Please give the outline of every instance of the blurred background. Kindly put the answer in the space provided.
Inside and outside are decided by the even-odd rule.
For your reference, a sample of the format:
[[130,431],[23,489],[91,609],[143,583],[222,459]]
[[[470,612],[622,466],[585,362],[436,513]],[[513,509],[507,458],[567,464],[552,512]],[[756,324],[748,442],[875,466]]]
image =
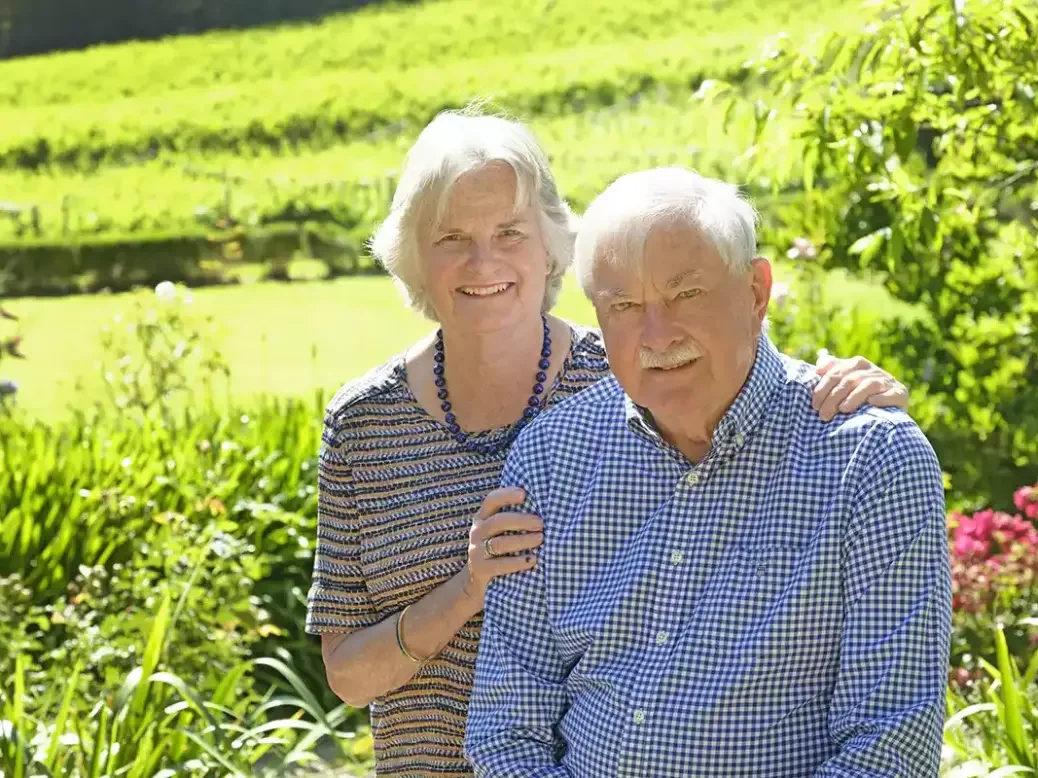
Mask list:
[[[654,0],[430,0],[421,3],[319,0],[0,0],[0,776],[278,775],[371,770],[366,713],[340,705],[325,685],[318,646],[302,632],[315,536],[317,448],[324,405],[337,388],[405,347],[434,326],[411,312],[365,250],[365,241],[386,214],[405,151],[436,112],[477,101],[529,123],[549,154],[562,191],[578,212],[619,174],[655,165],[682,165],[741,185],[761,212],[761,251],[777,265],[771,334],[783,351],[813,361],[819,349],[870,358],[909,385],[914,415],[936,448],[945,471],[956,594],[944,775],[980,776],[1011,767],[1038,772],[1038,347],[1038,2],[1034,0]],[[591,308],[569,279],[557,313],[593,325]]]

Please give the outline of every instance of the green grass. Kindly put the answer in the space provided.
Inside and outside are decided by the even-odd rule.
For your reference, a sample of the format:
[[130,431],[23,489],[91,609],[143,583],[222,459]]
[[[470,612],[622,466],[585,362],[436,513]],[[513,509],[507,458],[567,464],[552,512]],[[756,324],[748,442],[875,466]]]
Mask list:
[[[406,133],[390,139],[339,144],[331,148],[288,155],[265,153],[251,157],[223,153],[199,156],[169,155],[145,164],[126,167],[106,167],[94,172],[52,170],[46,173],[0,170],[0,191],[17,192],[20,201],[38,205],[44,234],[54,237],[61,236],[66,215],[72,229],[108,234],[198,229],[197,209],[222,213],[229,195],[231,214],[240,222],[269,219],[296,201],[342,213],[370,211],[372,221],[384,215],[392,192],[392,182],[415,135]],[[556,117],[529,117],[529,124],[544,145],[563,193],[581,209],[615,177],[631,170],[665,164],[687,165],[708,173],[743,182],[746,168],[741,158],[752,139],[753,119],[744,111],[727,127],[713,108],[684,94],[600,111]],[[14,223],[0,221],[0,237],[14,237]],[[218,178],[225,173],[231,178],[228,184]]]
[[[45,234],[178,230],[196,226],[197,208],[223,209],[226,191],[219,179],[198,172],[231,174],[231,213],[243,221],[263,219],[295,202],[326,210],[359,197],[353,184],[392,176],[421,126],[438,110],[487,96],[532,124],[551,154],[564,191],[580,206],[620,172],[653,164],[680,163],[739,178],[743,169],[738,161],[751,136],[746,117],[725,131],[718,112],[688,98],[701,77],[728,74],[779,33],[803,43],[816,34],[858,26],[868,15],[859,0],[763,2],[759,0],[665,0],[652,4],[625,4],[610,0],[550,0],[521,15],[505,0],[441,0],[417,5],[373,7],[316,23],[122,44],[0,63],[0,200],[39,207]],[[16,235],[14,222],[0,219],[0,239]]]
[[[217,317],[220,335],[219,346],[231,365],[231,394],[240,399],[267,392],[281,396],[306,396],[318,389],[330,392],[409,346],[435,326],[406,308],[389,278],[364,276],[323,283],[261,283],[193,291],[193,307],[200,313]],[[132,294],[55,298],[23,298],[6,304],[23,321],[25,361],[6,359],[0,364],[0,374],[20,383],[19,406],[36,417],[51,418],[63,416],[71,405],[82,405],[84,398],[75,395],[77,381],[89,395],[102,390],[98,332],[116,316],[132,310]],[[905,316],[906,310],[875,286],[834,273],[829,280],[828,293],[850,305],[859,304],[883,316]],[[578,323],[595,325],[594,311],[570,277],[554,313]],[[790,279],[789,267],[779,262],[776,271],[777,279]]]
[[633,45],[679,34],[695,35],[703,44],[697,52],[706,62],[720,57],[735,65],[764,37],[783,30],[789,34],[853,22],[862,16],[858,5],[842,0],[767,2],[760,0],[661,0],[651,3],[625,3],[614,0],[535,0],[519,8],[506,0],[440,0],[418,4],[384,3],[310,23],[241,31],[220,31],[153,42],[130,42],[0,63],[0,108],[74,104],[100,104],[181,92],[244,87],[269,80],[308,79],[317,75],[336,74],[344,85],[373,72],[509,57],[621,42]]

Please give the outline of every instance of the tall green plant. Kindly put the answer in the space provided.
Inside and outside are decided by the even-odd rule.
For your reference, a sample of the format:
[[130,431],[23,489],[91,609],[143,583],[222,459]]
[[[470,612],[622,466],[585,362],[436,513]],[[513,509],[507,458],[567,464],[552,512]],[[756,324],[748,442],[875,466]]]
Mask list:
[[1011,657],[1003,631],[999,627],[995,632],[996,664],[982,663],[992,682],[983,691],[984,701],[972,702],[954,690],[949,691],[947,719],[945,725],[945,743],[954,752],[957,764],[946,775],[958,778],[1019,774],[1030,775],[1038,774],[1038,700],[1034,683],[1038,675],[1038,650],[1033,655],[1022,673]]
[[[164,653],[176,638],[178,606],[169,595],[163,597],[141,647],[139,664],[101,698],[84,699],[76,695],[79,666],[61,683],[50,684],[48,692],[61,695],[56,714],[51,719],[34,715],[28,661],[23,655],[16,659],[13,673],[0,684],[0,775],[15,777],[38,775],[90,778],[118,775],[146,778],[191,774],[205,778],[215,776],[290,775],[300,765],[328,762],[351,772],[371,764],[370,738],[364,729],[354,730],[353,714],[344,704],[327,711],[290,665],[274,658],[238,663],[208,697],[165,668]],[[260,665],[279,675],[291,694],[257,696],[242,681]],[[324,757],[318,757],[317,746],[321,744]]]

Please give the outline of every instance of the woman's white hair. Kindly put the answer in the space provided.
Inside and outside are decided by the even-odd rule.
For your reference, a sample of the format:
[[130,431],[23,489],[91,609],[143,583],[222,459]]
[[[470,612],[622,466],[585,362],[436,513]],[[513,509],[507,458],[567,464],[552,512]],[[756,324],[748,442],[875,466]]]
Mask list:
[[646,239],[653,227],[680,224],[697,231],[719,254],[731,270],[740,271],[748,269],[757,252],[756,232],[757,214],[753,206],[742,197],[734,185],[704,177],[691,170],[672,167],[635,172],[620,177],[592,202],[582,219],[575,246],[575,268],[581,288],[590,296],[593,271],[596,261],[639,271],[641,267]]
[[423,221],[432,219],[439,223],[447,206],[452,185],[465,173],[495,163],[510,165],[516,176],[516,210],[532,205],[538,213],[548,264],[548,276],[542,310],[546,312],[553,307],[565,275],[572,262],[575,236],[575,219],[568,205],[560,195],[545,154],[529,129],[519,122],[495,116],[481,114],[476,107],[461,112],[449,111],[441,113],[425,127],[408,153],[388,216],[377,229],[369,243],[372,254],[392,276],[411,307],[431,319],[437,319],[430,297],[423,287],[419,237],[419,228]]

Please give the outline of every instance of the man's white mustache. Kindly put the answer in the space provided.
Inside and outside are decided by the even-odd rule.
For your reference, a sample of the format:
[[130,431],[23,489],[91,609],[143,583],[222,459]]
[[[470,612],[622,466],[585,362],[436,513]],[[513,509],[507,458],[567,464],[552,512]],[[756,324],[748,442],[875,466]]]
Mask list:
[[702,352],[692,343],[684,342],[668,348],[664,351],[656,351],[642,346],[639,351],[641,365],[644,369],[655,368],[673,368],[684,364],[702,356]]

